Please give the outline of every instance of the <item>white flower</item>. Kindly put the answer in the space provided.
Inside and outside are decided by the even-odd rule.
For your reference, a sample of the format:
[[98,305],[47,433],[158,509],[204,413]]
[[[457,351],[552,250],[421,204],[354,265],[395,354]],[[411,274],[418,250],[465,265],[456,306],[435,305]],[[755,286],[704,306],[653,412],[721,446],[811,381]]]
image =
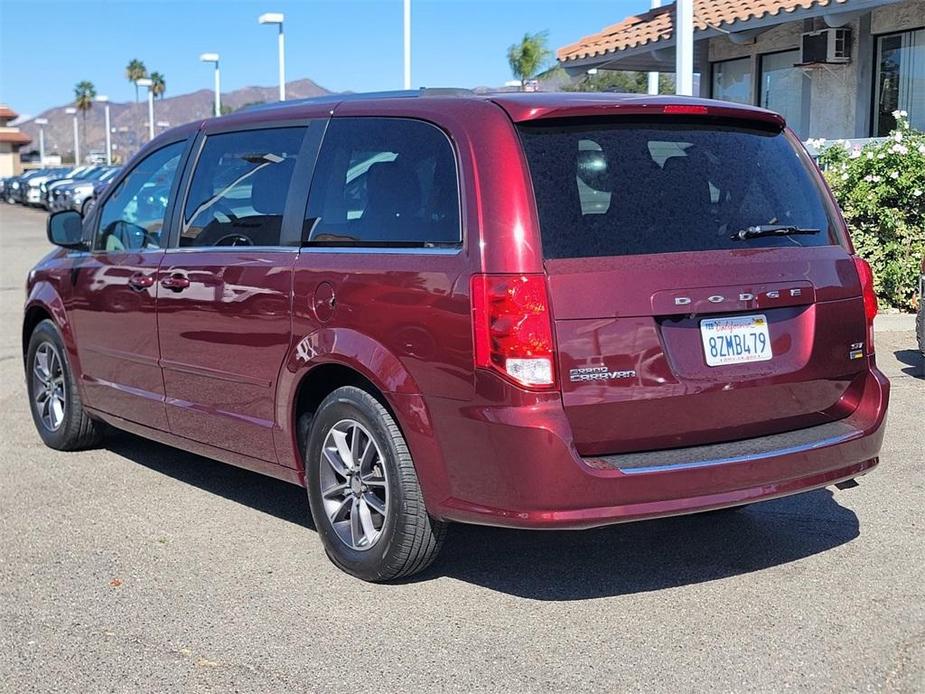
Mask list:
[[894,180],[898,179],[900,174],[899,173],[898,171],[894,171],[890,173],[890,178],[892,178]]
[[920,154],[925,155],[925,144],[923,144],[918,147],[918,151]]
[[846,180],[849,178],[849,174],[847,173],[843,173],[841,177],[842,180]]
[[881,160],[885,158],[885,156],[883,153],[879,153],[876,158],[879,160]]
[[852,150],[850,156],[850,158],[855,159],[860,157],[862,153],[860,147],[855,146]]
[[919,197],[921,196],[923,191],[920,189],[915,189],[912,193],[913,196],[915,197]]
[[900,109],[899,114],[901,118],[905,118],[909,115],[908,114],[906,110],[901,110]]
[[904,145],[896,143],[890,148],[890,152],[892,153],[904,155],[908,153],[908,148]]
[[874,154],[872,152],[868,151],[866,154],[866,158],[869,160],[873,159],[874,158]]
[[893,138],[897,143],[902,141],[903,137],[903,133],[898,131],[894,133]]

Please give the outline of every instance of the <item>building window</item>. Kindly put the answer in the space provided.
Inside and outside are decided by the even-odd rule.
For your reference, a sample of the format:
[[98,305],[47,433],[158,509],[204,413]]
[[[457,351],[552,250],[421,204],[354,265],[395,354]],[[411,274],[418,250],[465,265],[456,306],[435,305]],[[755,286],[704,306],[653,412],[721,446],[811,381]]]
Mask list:
[[883,36],[877,38],[877,51],[873,135],[885,137],[895,126],[894,111],[903,110],[907,112],[911,125],[919,129],[925,129],[925,29]]
[[797,50],[761,55],[760,106],[780,114],[784,117],[790,127],[803,139],[809,136],[804,103],[808,94],[806,87],[807,79],[802,70],[794,66],[800,59],[801,50]]
[[752,80],[751,57],[712,63],[712,98],[746,104],[752,104]]

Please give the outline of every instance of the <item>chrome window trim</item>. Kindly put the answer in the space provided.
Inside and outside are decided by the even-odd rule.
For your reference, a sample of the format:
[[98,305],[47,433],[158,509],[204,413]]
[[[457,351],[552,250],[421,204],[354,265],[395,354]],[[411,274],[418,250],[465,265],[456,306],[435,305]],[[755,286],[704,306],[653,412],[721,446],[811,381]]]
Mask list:
[[194,253],[217,252],[250,252],[254,251],[265,252],[292,253],[297,253],[299,250],[298,246],[201,246],[197,247],[174,247],[163,249],[168,254],[181,254]]
[[301,253],[312,253],[335,254],[339,253],[348,254],[375,254],[379,255],[386,254],[413,255],[459,255],[464,250],[460,247],[446,248],[412,248],[390,247],[368,247],[364,246],[352,247],[307,246],[299,249]]

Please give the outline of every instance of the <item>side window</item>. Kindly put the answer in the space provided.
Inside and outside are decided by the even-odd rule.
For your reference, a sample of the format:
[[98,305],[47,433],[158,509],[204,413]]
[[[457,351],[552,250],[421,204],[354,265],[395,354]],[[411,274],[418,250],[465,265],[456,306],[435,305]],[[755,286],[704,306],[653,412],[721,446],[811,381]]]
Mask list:
[[280,246],[282,221],[289,188],[305,129],[298,127],[247,131],[208,136],[201,152],[186,201],[179,247]]
[[303,233],[311,244],[354,246],[436,246],[457,244],[461,241],[457,174],[454,153],[446,135],[435,126],[422,121],[394,118],[358,118],[333,119],[328,127],[315,169]]
[[187,142],[178,142],[159,149],[146,157],[132,169],[101,208],[99,229],[94,241],[94,250],[114,251],[162,248],[166,242],[162,232],[170,195],[181,157]]

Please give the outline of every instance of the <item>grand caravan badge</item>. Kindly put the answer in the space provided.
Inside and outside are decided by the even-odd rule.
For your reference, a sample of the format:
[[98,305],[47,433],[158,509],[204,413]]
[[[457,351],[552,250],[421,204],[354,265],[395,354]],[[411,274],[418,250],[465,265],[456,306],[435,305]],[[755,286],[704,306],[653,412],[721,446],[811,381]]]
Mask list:
[[571,369],[569,373],[570,382],[606,381],[620,379],[636,378],[636,370],[621,370],[611,371],[607,366],[597,366],[593,367],[584,367]]

